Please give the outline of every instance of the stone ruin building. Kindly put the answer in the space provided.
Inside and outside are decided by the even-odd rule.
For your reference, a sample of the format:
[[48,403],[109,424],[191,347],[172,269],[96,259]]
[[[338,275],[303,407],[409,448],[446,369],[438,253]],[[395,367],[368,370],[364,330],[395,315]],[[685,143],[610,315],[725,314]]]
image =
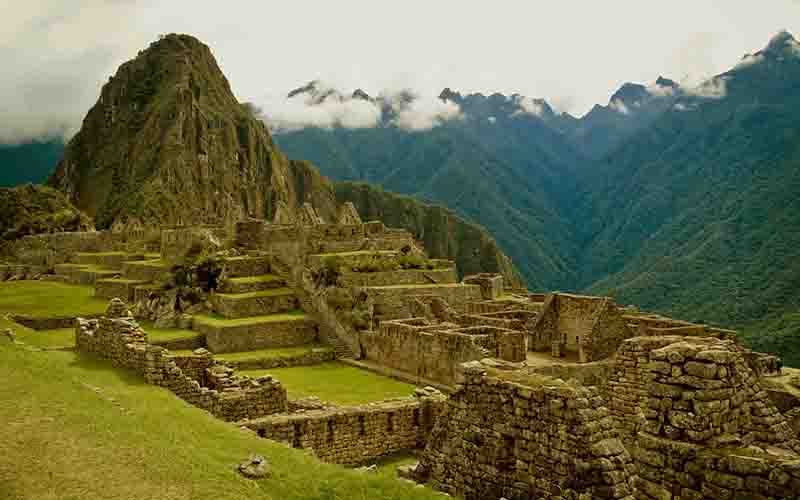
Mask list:
[[[189,403],[262,436],[312,451],[324,461],[353,465],[399,450],[418,450],[419,465],[401,471],[404,476],[467,500],[616,498],[649,500],[800,498],[800,399],[770,383],[783,373],[779,357],[745,349],[734,331],[672,319],[616,304],[612,298],[558,293],[534,293],[505,287],[502,276],[488,274],[460,277],[453,262],[428,258],[412,234],[373,222],[362,222],[351,204],[342,205],[336,223],[326,223],[309,203],[296,215],[279,207],[272,222],[245,219],[232,226],[181,226],[148,229],[135,220],[106,231],[25,237],[15,245],[16,264],[0,267],[0,279],[31,278],[94,285],[97,295],[112,300],[106,314],[76,320],[76,347],[138,372],[147,382],[165,387]],[[410,382],[418,386],[414,396],[345,408],[315,399],[291,400],[279,380],[272,377],[250,378],[236,374],[239,369],[313,364],[334,359]],[[314,344],[330,346],[289,361],[225,362],[224,353]],[[152,343],[136,319],[194,330],[195,338]],[[16,317],[18,322],[41,329],[74,324],[72,318],[51,318],[41,325],[33,318]],[[199,281],[176,284],[190,261]]]

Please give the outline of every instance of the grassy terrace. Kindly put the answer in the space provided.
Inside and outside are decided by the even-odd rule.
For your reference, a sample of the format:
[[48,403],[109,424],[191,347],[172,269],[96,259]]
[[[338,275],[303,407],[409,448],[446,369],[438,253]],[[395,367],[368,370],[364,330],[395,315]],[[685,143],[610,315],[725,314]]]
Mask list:
[[258,276],[252,276],[232,278],[228,278],[228,282],[229,281],[236,283],[257,283],[280,282],[284,282],[281,278],[275,275],[260,275]]
[[157,342],[170,341],[196,337],[199,335],[196,331],[173,328],[155,328],[152,322],[146,321],[137,321],[143,330],[147,333],[148,341],[153,342]]
[[221,327],[226,326],[241,326],[259,324],[267,322],[292,321],[305,320],[308,316],[301,310],[294,310],[286,313],[242,318],[236,319],[227,319],[222,316],[217,314],[205,315],[198,315],[193,317],[194,321],[198,323]]
[[270,359],[298,357],[311,352],[315,349],[324,349],[328,351],[333,350],[329,347],[321,345],[312,344],[302,346],[266,349],[249,351],[232,353],[226,353],[213,356],[226,361],[242,361],[258,359]]
[[352,405],[411,395],[415,386],[338,362],[331,362],[312,366],[263,370],[241,371],[242,374],[251,376],[274,375],[287,389],[289,396],[294,399],[315,396],[322,400],[342,405]]
[[271,297],[291,295],[295,293],[289,288],[275,288],[262,291],[231,294],[218,294],[228,299],[239,300],[263,297]]
[[[107,362],[65,351],[32,352],[0,341],[0,441],[4,444],[0,458],[0,498],[27,500],[313,500],[431,499],[443,497],[427,489],[419,489],[392,478],[392,469],[385,467],[375,474],[364,474],[320,462],[308,453],[258,438],[183,402],[165,389],[143,383],[141,379],[126,371],[115,369]],[[256,482],[243,479],[234,470],[238,463],[248,458],[252,452],[266,456],[272,465],[273,477]]]
[[18,281],[16,282],[5,282],[0,285],[0,316],[21,314],[36,317],[50,317],[91,315],[104,312],[108,304],[108,300],[94,297],[94,288],[90,286],[74,285],[55,282],[37,281]]

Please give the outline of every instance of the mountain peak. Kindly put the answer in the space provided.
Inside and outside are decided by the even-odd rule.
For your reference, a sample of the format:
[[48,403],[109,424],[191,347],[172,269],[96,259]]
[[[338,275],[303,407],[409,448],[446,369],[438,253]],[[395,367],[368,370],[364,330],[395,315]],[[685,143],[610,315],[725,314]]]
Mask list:
[[464,98],[459,92],[455,91],[448,87],[444,88],[439,95],[439,99],[445,101],[458,102]]
[[280,200],[293,208],[298,206],[298,195],[291,180],[292,165],[276,147],[264,123],[245,105],[238,102],[208,46],[188,35],[166,35],[121,66],[103,87],[99,99],[89,111],[80,130],[67,145],[63,157],[49,183],[63,192],[77,207],[96,219],[99,227],[107,227],[118,221],[134,216],[149,224],[186,224],[231,222],[247,217],[269,218]]
[[610,102],[620,102],[626,105],[631,105],[644,99],[650,96],[645,86],[640,84],[628,82],[622,85],[611,97]]
[[655,84],[660,87],[677,88],[681,86],[678,83],[671,79],[663,77],[664,76],[659,76],[656,81]]
[[782,51],[793,45],[797,45],[798,43],[791,33],[784,29],[773,36],[764,50],[767,52],[775,52]]
[[359,88],[352,93],[351,98],[354,99],[360,100],[371,101],[373,100],[371,96],[363,90]]

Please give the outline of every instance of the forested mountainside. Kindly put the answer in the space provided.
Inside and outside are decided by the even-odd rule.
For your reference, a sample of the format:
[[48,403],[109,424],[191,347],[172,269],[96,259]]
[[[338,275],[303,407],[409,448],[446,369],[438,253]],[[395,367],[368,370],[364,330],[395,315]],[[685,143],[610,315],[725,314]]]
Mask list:
[[63,154],[64,145],[62,140],[57,139],[53,140],[11,145],[0,145],[0,187],[12,187],[27,183],[41,183],[52,173]]

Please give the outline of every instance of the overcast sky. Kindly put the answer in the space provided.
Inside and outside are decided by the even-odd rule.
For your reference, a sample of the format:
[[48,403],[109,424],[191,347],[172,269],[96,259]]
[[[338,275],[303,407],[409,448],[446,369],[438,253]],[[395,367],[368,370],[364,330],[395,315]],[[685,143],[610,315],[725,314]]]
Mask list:
[[100,85],[124,62],[164,32],[191,33],[210,45],[240,100],[265,104],[316,77],[347,90],[361,87],[371,94],[405,87],[434,96],[446,85],[463,92],[504,92],[545,98],[558,108],[580,115],[596,103],[607,103],[611,93],[626,81],[649,82],[662,75],[678,80],[697,81],[732,67],[744,54],[761,49],[776,32],[785,29],[800,34],[800,0],[611,0],[600,2],[581,0],[495,0],[490,2],[438,0],[239,1],[127,0],[0,0],[0,60],[4,69],[0,83],[0,143],[18,142],[49,135],[71,135],[98,96]]

